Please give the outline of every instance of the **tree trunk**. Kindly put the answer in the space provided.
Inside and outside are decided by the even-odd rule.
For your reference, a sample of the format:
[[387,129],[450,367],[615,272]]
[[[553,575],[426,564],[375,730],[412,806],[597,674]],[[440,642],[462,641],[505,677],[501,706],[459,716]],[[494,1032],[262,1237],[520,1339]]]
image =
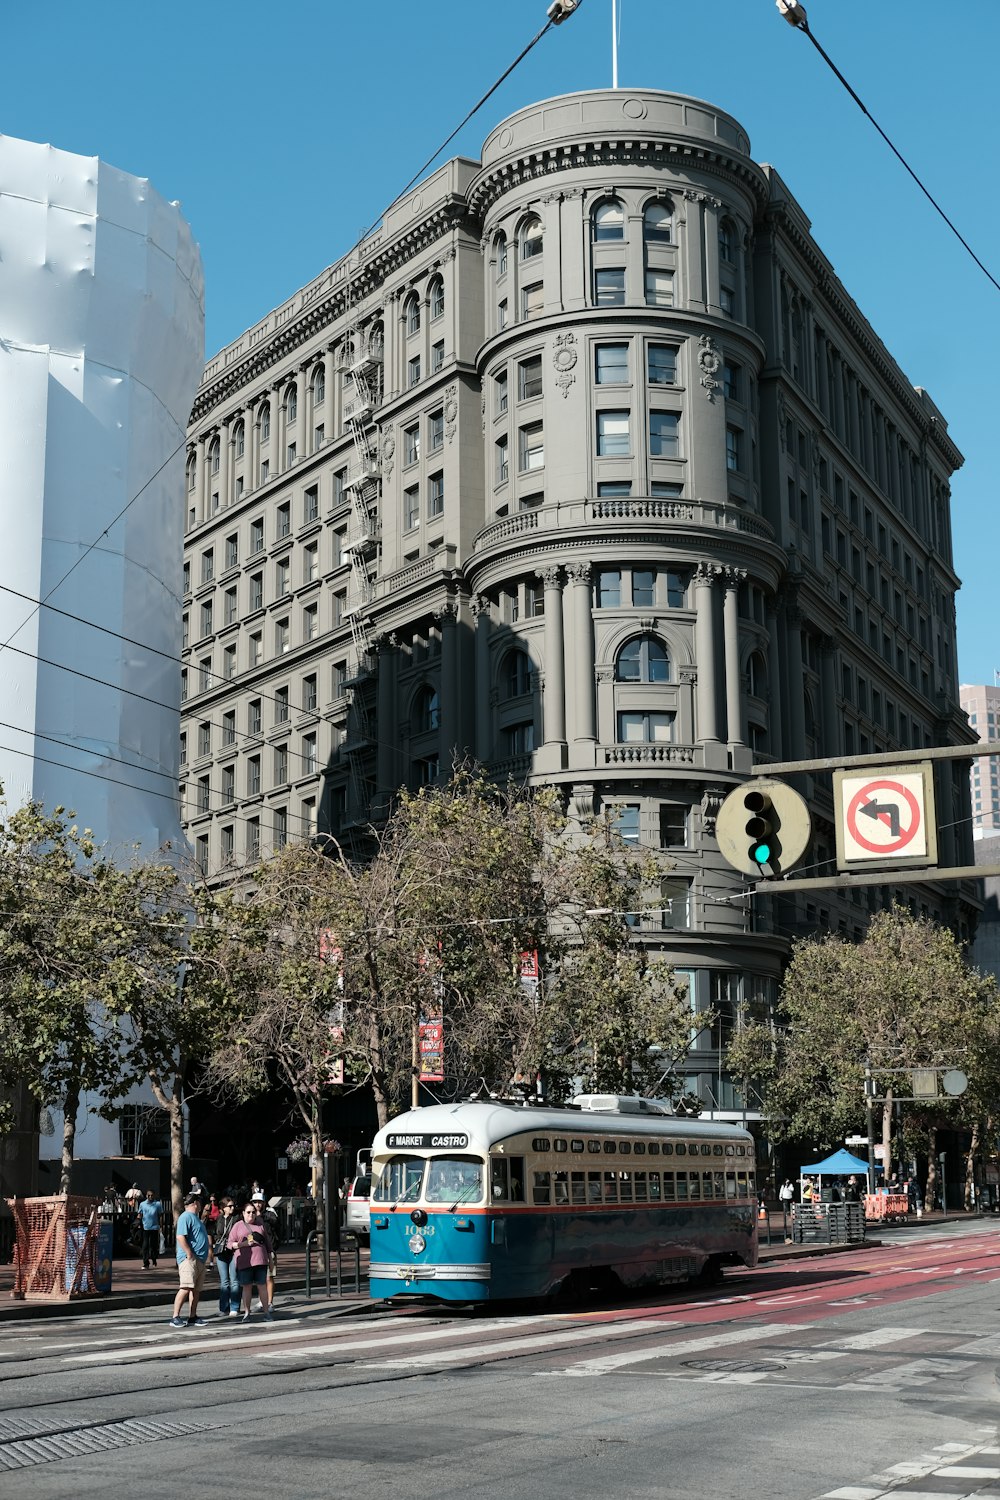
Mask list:
[[175,1222],[183,1210],[184,1137],[183,1128],[183,1094],[181,1074],[174,1075],[172,1091],[168,1098],[170,1134],[170,1162],[171,1204]]
[[69,1194],[71,1190],[71,1178],[74,1154],[76,1127],[80,1096],[79,1086],[72,1084],[67,1087],[63,1102],[63,1132],[61,1156],[60,1194]]
[[378,1127],[382,1128],[388,1123],[389,1117],[390,1102],[381,1065],[382,1049],[381,1037],[378,1022],[373,1020],[369,1033],[369,1050],[371,1081],[377,1112]]
[[937,1127],[931,1124],[928,1128],[928,1169],[924,1195],[925,1210],[929,1212],[934,1206],[937,1187],[937,1150],[936,1146],[937,1134]]
[[883,1183],[887,1184],[892,1174],[892,1129],[893,1107],[894,1102],[892,1088],[888,1087],[883,1105],[882,1123],[883,1173]]
[[980,1124],[977,1119],[973,1126],[970,1144],[966,1159],[965,1196],[964,1202],[966,1210],[973,1210],[976,1205],[976,1199],[974,1173],[974,1162],[979,1149],[980,1141]]

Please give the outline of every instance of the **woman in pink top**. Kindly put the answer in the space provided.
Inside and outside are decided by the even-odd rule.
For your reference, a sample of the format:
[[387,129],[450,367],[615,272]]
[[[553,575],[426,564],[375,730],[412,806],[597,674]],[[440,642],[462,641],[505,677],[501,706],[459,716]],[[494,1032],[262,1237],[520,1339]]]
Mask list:
[[228,1247],[235,1251],[235,1262],[237,1278],[241,1290],[243,1309],[241,1323],[249,1322],[253,1286],[257,1285],[258,1295],[267,1320],[273,1320],[273,1313],[269,1305],[267,1275],[272,1249],[268,1230],[258,1221],[256,1206],[252,1203],[245,1203],[242,1219],[234,1224],[227,1241]]

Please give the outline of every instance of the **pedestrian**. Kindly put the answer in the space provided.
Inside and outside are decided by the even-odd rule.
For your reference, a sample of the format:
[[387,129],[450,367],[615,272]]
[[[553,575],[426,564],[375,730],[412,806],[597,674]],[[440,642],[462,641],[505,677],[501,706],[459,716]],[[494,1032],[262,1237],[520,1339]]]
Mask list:
[[138,1183],[133,1183],[131,1187],[125,1192],[125,1200],[127,1208],[130,1212],[135,1213],[138,1209],[142,1200],[143,1195]]
[[786,1176],[779,1190],[779,1200],[781,1204],[783,1213],[783,1223],[785,1238],[788,1238],[789,1227],[793,1209],[795,1193],[794,1183]]
[[268,1234],[270,1245],[267,1282],[268,1292],[268,1305],[273,1306],[275,1298],[275,1287],[277,1264],[277,1253],[281,1240],[279,1220],[275,1211],[267,1205],[263,1192],[259,1191],[252,1196],[252,1201],[257,1212],[259,1221]]
[[235,1252],[229,1247],[229,1237],[238,1221],[233,1198],[227,1195],[222,1198],[219,1215],[214,1227],[214,1240],[215,1260],[219,1275],[219,1310],[223,1317],[237,1317],[239,1308],[240,1292],[236,1274]]
[[161,1222],[162,1212],[160,1203],[155,1199],[151,1188],[139,1206],[138,1215],[142,1233],[142,1252],[144,1268],[157,1265],[160,1242]]
[[812,1203],[813,1197],[813,1184],[811,1179],[807,1177],[802,1180],[801,1191],[801,1200],[804,1205]]
[[235,1252],[236,1275],[242,1294],[242,1324],[248,1323],[251,1315],[252,1288],[256,1285],[265,1317],[269,1321],[274,1318],[269,1304],[267,1280],[271,1248],[267,1230],[258,1220],[258,1205],[251,1201],[245,1204],[240,1221],[236,1222],[227,1239],[227,1246]]
[[844,1192],[845,1201],[849,1203],[858,1203],[860,1200],[860,1191],[856,1176],[851,1175],[848,1179]]
[[207,1203],[202,1211],[202,1216],[210,1235],[214,1240],[216,1236],[215,1226],[220,1215],[220,1208],[215,1194],[211,1194]]
[[[177,1220],[175,1227],[176,1254],[180,1286],[175,1297],[171,1325],[174,1329],[187,1326],[204,1326],[205,1320],[197,1316],[198,1303],[206,1271],[214,1260],[212,1244],[200,1216],[200,1195],[190,1190],[185,1197],[184,1210]],[[186,1319],[181,1314],[188,1303],[188,1315]]]
[[206,1195],[206,1190],[196,1174],[192,1174],[190,1181],[189,1191],[194,1195],[204,1202]]

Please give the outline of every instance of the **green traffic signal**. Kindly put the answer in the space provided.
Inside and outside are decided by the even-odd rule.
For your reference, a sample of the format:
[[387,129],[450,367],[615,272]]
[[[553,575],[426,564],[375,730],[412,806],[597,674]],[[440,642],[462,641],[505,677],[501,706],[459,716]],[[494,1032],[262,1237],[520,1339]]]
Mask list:
[[716,832],[720,853],[735,868],[758,879],[775,880],[785,875],[803,856],[808,846],[811,833],[811,821],[807,805],[799,793],[785,783],[773,778],[759,778],[734,788],[723,800],[716,817]]
[[760,870],[772,863],[776,853],[776,817],[770,797],[765,793],[754,790],[745,793],[743,799],[744,806],[750,815],[745,825],[745,831],[750,843],[748,853],[751,860]]

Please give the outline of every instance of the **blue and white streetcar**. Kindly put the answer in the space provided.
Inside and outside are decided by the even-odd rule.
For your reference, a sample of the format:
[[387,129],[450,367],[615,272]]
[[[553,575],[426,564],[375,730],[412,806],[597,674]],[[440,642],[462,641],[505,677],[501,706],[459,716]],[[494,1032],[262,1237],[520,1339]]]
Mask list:
[[698,1279],[715,1281],[726,1264],[756,1265],[757,1237],[753,1137],[739,1126],[670,1115],[644,1099],[585,1095],[577,1109],[476,1101],[429,1107],[400,1115],[377,1133],[372,1150],[373,1184],[370,1207],[370,1295],[379,1299],[426,1298],[465,1303],[533,1298]]

